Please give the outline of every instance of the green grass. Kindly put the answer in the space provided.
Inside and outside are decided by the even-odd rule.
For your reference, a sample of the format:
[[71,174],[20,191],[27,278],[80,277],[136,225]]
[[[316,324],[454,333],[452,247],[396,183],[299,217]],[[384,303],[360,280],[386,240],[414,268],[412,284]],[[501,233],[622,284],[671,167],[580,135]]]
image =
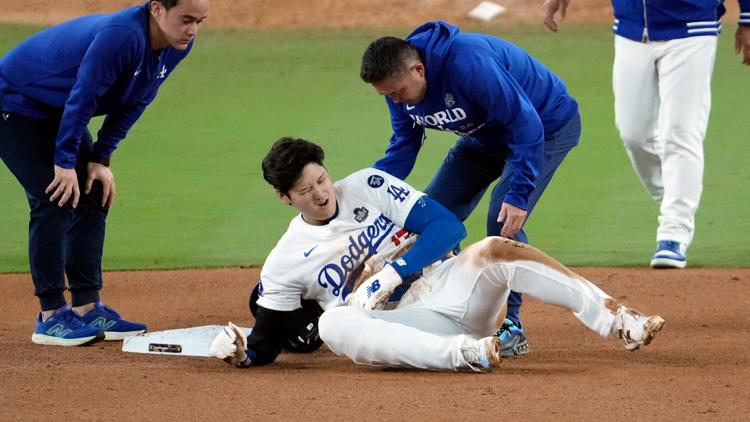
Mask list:
[[[129,269],[260,265],[286,227],[295,210],[282,205],[260,175],[260,160],[276,138],[286,135],[304,137],[320,143],[328,153],[327,165],[336,179],[372,163],[384,152],[390,133],[388,114],[382,99],[357,78],[362,49],[375,37],[386,34],[404,35],[407,30],[381,31],[344,31],[271,33],[212,31],[203,32],[191,56],[178,68],[112,159],[118,190],[117,201],[109,217],[104,263],[106,269]],[[527,227],[532,242],[569,265],[645,265],[654,245],[657,209],[637,180],[614,129],[611,86],[612,38],[606,25],[572,28],[557,36],[534,26],[500,30],[484,27],[525,47],[563,77],[582,106],[584,138],[558,171]],[[745,218],[750,204],[750,172],[745,164],[750,126],[743,104],[750,93],[748,72],[731,53],[732,33],[722,36],[714,78],[712,118],[706,144],[706,168],[704,196],[697,218],[696,238],[690,252],[690,266],[750,266],[750,222]],[[22,190],[5,166],[0,166],[0,272],[28,271],[26,238],[28,207]],[[455,136],[432,131],[409,181],[420,189],[427,184]],[[0,28],[0,55],[38,28],[4,24]],[[486,199],[467,222],[470,242],[483,238]],[[102,120],[96,119],[91,126],[95,131]]]

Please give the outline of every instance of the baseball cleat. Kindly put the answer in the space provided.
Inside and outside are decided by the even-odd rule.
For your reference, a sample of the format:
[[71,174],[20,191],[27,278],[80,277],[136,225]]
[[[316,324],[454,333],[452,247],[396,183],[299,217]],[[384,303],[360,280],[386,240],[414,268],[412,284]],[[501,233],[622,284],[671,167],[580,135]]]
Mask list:
[[486,337],[478,340],[466,336],[460,346],[459,351],[469,368],[477,372],[485,372],[490,370],[495,367],[499,367],[502,361],[500,340],[497,336]]
[[101,329],[87,326],[81,319],[68,305],[59,309],[51,316],[46,321],[42,321],[41,313],[38,314],[37,318],[35,331],[31,338],[33,343],[43,345],[72,346],[86,345],[95,343],[104,339],[104,334]]
[[501,352],[503,358],[528,354],[531,350],[529,345],[526,339],[524,330],[522,326],[505,317],[505,319],[503,323],[495,335],[500,339],[502,345]]
[[146,332],[147,328],[145,324],[123,320],[118,313],[111,308],[97,301],[95,308],[83,315],[81,319],[85,324],[91,327],[103,330],[105,336],[104,340],[111,341],[122,340],[126,337],[140,334]]
[[647,345],[651,343],[657,332],[661,330],[665,323],[664,319],[658,315],[652,316],[645,315],[621,305],[615,317],[612,333],[617,337],[622,340],[626,349],[630,351],[634,351],[638,349],[643,345]]
[[685,244],[675,241],[663,240],[657,242],[657,248],[651,260],[650,265],[653,268],[659,269],[678,268],[685,268],[687,263],[686,258],[686,251],[687,247]]

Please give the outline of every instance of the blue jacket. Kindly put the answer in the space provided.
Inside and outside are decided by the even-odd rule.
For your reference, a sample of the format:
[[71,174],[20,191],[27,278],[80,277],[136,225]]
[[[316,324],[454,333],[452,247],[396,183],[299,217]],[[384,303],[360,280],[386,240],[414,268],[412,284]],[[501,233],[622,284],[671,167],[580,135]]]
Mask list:
[[61,120],[57,136],[54,163],[62,168],[73,168],[83,132],[93,116],[106,115],[94,147],[94,153],[101,158],[109,157],[147,106],[155,97],[158,89],[177,64],[188,54],[192,44],[183,52],[169,47],[157,52],[151,49],[148,34],[149,12],[147,3],[142,6],[131,7],[112,14],[86,16],[54,26],[36,34],[21,43],[0,59],[0,105],[4,111],[39,119]]
[[[427,90],[424,99],[416,105],[396,104],[386,97],[394,132],[385,156],[374,166],[404,180],[410,174],[425,137],[425,128],[456,132],[484,151],[501,159],[510,151],[514,172],[511,178],[511,188],[504,201],[522,209],[526,209],[528,196],[533,189],[542,164],[545,134],[552,134],[563,126],[578,110],[578,104],[569,94],[562,80],[522,49],[497,37],[481,34],[459,32],[459,28],[441,21],[434,21],[420,26],[406,39],[419,50],[426,68]],[[505,164],[500,160],[497,165],[501,167]]]
[[[615,18],[613,28],[614,33],[623,37],[637,41],[660,41],[706,35],[716,36],[720,33],[721,27],[719,20],[725,11],[723,0],[612,0]],[[738,0],[741,11],[739,25],[750,26],[750,0]]]

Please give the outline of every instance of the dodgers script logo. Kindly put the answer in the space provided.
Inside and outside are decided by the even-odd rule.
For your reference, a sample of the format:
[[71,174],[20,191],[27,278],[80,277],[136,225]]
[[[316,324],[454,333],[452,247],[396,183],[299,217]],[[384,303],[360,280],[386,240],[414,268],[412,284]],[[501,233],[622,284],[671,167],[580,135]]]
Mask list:
[[368,258],[376,253],[383,240],[388,239],[392,230],[395,225],[389,218],[381,214],[372,224],[361,230],[359,234],[349,236],[349,243],[345,254],[336,260],[323,266],[318,273],[317,282],[324,288],[331,288],[332,295],[339,296],[345,301],[347,295],[351,293],[353,280],[351,284],[347,282],[354,271],[360,268],[361,264]]

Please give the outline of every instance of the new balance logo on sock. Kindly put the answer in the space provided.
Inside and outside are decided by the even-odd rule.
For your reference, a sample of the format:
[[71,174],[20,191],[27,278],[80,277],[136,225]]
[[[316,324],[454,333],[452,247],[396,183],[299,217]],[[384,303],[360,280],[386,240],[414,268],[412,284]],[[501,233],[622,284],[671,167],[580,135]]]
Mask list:
[[98,317],[88,324],[90,327],[99,328],[105,331],[109,330],[109,329],[117,323],[118,322],[113,320],[111,321],[107,321],[106,318],[99,316],[101,317]]
[[73,330],[65,328],[63,324],[57,323],[47,330],[46,333],[47,334],[54,337],[63,337],[68,334],[72,332]]
[[10,116],[8,113],[2,113],[3,120],[6,121],[7,121]]

